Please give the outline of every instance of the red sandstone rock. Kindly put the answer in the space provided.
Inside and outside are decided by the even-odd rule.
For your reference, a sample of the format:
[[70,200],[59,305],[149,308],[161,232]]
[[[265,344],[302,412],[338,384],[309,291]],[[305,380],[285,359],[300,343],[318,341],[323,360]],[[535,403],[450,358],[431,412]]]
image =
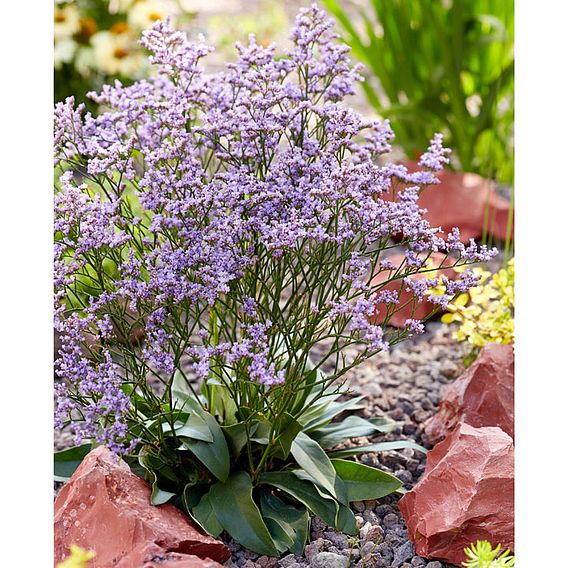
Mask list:
[[461,421],[476,427],[491,426],[498,426],[514,439],[514,351],[512,345],[487,344],[481,351],[475,362],[448,388],[436,414],[425,423],[425,432],[429,439],[434,443],[442,439]]
[[[457,173],[444,170],[435,174],[440,179],[440,184],[429,186],[422,191],[418,201],[420,207],[427,209],[425,217],[433,227],[441,226],[446,233],[456,226],[460,229],[461,239],[464,243],[468,243],[470,238],[482,238],[484,226],[487,233],[500,240],[505,240],[507,235],[507,227],[509,212],[509,201],[497,194],[491,182],[474,173]],[[403,164],[411,171],[419,170],[417,163],[409,161]]]
[[62,488],[55,501],[54,530],[56,564],[68,555],[70,543],[74,543],[85,549],[94,550],[96,555],[91,564],[92,568],[150,568],[156,565],[180,568],[213,568],[230,557],[230,552],[224,544],[201,532],[190,519],[172,504],[153,506],[150,502],[151,489],[147,483],[131,472],[127,464],[117,459],[105,447],[99,447],[89,453],[66,485]]
[[510,436],[497,427],[475,428],[462,422],[445,440],[437,445],[428,453],[425,471],[419,483],[399,500],[399,507],[407,523],[409,536],[415,544],[417,554],[426,558],[442,560],[459,566],[466,559],[463,548],[478,540],[486,540],[514,551],[514,445]]
[[[413,294],[405,290],[404,284],[401,289],[402,280],[396,280],[381,288],[384,289],[399,292],[399,306],[402,306],[390,317],[388,324],[401,328],[405,326],[405,321],[410,318],[421,320],[430,314],[436,306],[431,303],[426,301],[418,302],[413,302]],[[455,279],[458,273],[452,268],[443,268],[445,265],[453,263],[452,259],[446,258],[446,255],[439,253],[432,253],[429,258],[434,266],[442,269],[437,273],[431,272],[423,274],[414,274],[410,278],[417,280],[425,278],[430,278],[436,275],[444,275],[450,279]],[[378,302],[375,313],[372,319],[375,324],[381,324],[385,319],[387,311],[387,305]],[[372,289],[390,278],[392,273],[389,271],[382,271],[372,280],[371,285]],[[395,267],[399,266],[405,258],[403,255],[394,255],[389,257]]]

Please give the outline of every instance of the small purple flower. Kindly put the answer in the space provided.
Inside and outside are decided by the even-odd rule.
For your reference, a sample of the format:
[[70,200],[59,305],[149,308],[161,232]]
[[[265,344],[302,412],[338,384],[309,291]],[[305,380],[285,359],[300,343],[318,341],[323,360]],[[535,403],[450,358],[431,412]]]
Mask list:
[[421,156],[419,162],[418,161],[419,166],[425,167],[434,171],[439,171],[443,169],[444,165],[450,164],[448,156],[451,152],[451,150],[443,147],[443,134],[437,133],[430,142],[430,146],[428,147],[428,151]]

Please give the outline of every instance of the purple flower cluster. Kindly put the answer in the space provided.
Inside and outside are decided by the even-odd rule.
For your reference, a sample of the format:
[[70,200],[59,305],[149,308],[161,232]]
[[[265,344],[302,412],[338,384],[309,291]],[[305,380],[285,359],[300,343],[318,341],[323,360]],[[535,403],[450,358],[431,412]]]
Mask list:
[[[55,162],[64,169],[80,167],[85,179],[77,186],[70,170],[62,174],[55,204],[55,249],[56,316],[64,343],[58,370],[68,385],[59,392],[58,413],[60,419],[83,407],[84,435],[102,436],[117,447],[127,439],[128,398],[120,388],[119,374],[135,382],[150,372],[172,376],[182,356],[191,358],[197,375],[206,380],[219,365],[230,370],[223,380],[230,376],[269,387],[283,383],[299,364],[295,354],[334,334],[362,342],[369,353],[389,347],[385,329],[370,322],[378,299],[396,306],[396,296],[371,289],[370,280],[378,271],[395,269],[380,253],[395,234],[406,251],[406,268],[396,276],[402,280],[423,268],[422,253],[445,251],[462,264],[488,258],[494,253],[474,244],[466,248],[454,232],[445,240],[439,229],[430,227],[417,204],[420,187],[437,181],[434,175],[449,159],[438,134],[419,163],[426,169],[410,174],[403,165],[378,165],[377,156],[389,152],[393,133],[388,123],[365,119],[341,103],[362,77],[347,57],[348,47],[339,44],[325,13],[314,6],[301,12],[291,33],[292,47],[281,57],[274,46],[262,47],[251,36],[248,45],[237,44],[239,60],[221,73],[206,74],[199,63],[211,50],[201,42],[193,43],[166,22],[157,22],[141,39],[158,71],[155,78],[124,87],[119,81],[91,97],[108,110],[95,118],[69,100],[55,106]],[[146,341],[140,348],[128,340],[130,332],[143,321]],[[467,274],[457,283],[447,283],[449,296],[474,284]],[[277,337],[284,337],[294,357],[280,357]],[[409,319],[408,331],[420,332],[420,323]],[[391,198],[395,184],[404,185],[396,201]],[[84,344],[89,336],[96,345],[85,354]],[[121,362],[120,372],[115,368],[117,356]]]

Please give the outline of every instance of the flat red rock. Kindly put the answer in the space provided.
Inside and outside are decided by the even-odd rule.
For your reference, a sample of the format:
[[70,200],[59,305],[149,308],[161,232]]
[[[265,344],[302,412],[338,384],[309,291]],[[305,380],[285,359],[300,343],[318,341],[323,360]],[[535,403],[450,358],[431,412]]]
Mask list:
[[451,563],[459,567],[466,558],[462,549],[479,540],[487,540],[494,544],[500,543],[502,547],[514,550],[514,447],[512,438],[498,427],[475,428],[461,422],[445,440],[437,445],[428,453],[425,471],[419,483],[399,500],[399,507],[407,523],[409,536],[414,543],[418,555]]
[[[389,319],[387,324],[400,328],[405,327],[406,320],[411,318],[421,320],[428,316],[435,308],[434,304],[425,300],[418,302],[412,292],[406,291],[403,283],[400,278],[385,285],[380,289],[394,291],[399,294],[399,306]],[[414,274],[409,278],[417,280],[443,275],[452,280],[456,278],[457,272],[452,268],[447,267],[448,264],[453,264],[454,260],[441,253],[432,253],[429,258],[433,268],[441,268],[437,273],[432,272],[420,274]],[[377,302],[375,313],[372,318],[372,323],[379,325],[385,321],[388,305]],[[373,278],[370,285],[372,289],[380,285],[391,277],[394,271],[383,270]],[[404,255],[397,254],[388,257],[396,268],[405,260]]]
[[150,568],[154,566],[171,566],[177,568],[214,568],[231,556],[228,548],[221,542],[205,534],[183,513],[172,504],[153,506],[150,502],[151,490],[149,484],[132,473],[128,465],[103,447],[98,447],[88,454],[66,485],[62,488],[55,501],[54,530],[56,564],[68,556],[70,544],[74,543],[85,549],[94,550],[97,554],[90,564],[90,568]]
[[489,344],[484,346],[476,360],[459,378],[448,387],[440,404],[438,412],[425,423],[425,433],[432,443],[440,442],[461,420],[475,427],[498,426],[514,439],[514,350],[512,345]]

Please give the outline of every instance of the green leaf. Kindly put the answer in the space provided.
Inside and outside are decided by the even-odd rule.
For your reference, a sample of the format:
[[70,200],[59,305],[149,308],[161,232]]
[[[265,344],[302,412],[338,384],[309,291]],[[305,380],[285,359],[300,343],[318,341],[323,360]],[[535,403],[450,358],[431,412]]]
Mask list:
[[140,465],[146,470],[148,479],[151,485],[152,490],[151,495],[151,503],[154,505],[160,505],[168,501],[176,494],[161,489],[158,485],[158,478],[156,472],[151,464],[150,456],[148,455],[147,451],[143,449],[140,452],[138,457]]
[[257,426],[253,436],[251,436],[250,440],[259,444],[263,445],[267,445],[270,440],[269,438],[271,429],[271,425],[267,420],[263,419],[264,420],[257,420],[256,422]]
[[[306,407],[309,407],[308,401],[313,396],[315,388],[315,383],[321,379],[325,378],[325,374],[320,369],[311,368],[304,377],[302,383],[302,389],[298,391],[294,399],[294,401],[290,406],[290,412],[295,415]],[[309,365],[305,366],[313,366],[308,358]]]
[[[227,426],[223,425],[221,427],[225,435],[230,451],[231,456],[235,457],[239,455],[242,449],[246,445],[247,439],[247,424],[244,422],[240,422]],[[256,430],[258,423],[252,422],[249,425],[249,435],[253,435]]]
[[319,485],[325,489],[341,503],[348,505],[346,489],[343,482],[336,473],[327,455],[318,443],[310,438],[307,434],[300,432],[293,441],[291,447],[291,452],[295,460],[312,479]]
[[266,524],[280,553],[290,550],[294,555],[301,555],[307,540],[309,527],[309,516],[306,509],[298,509],[290,505],[285,503],[278,497],[269,493],[263,492],[260,499],[261,511]]
[[183,507],[186,511],[186,512],[190,513],[192,508],[198,505],[201,499],[209,490],[210,486],[203,484],[188,483],[184,488],[181,498]]
[[84,457],[91,451],[92,447],[91,443],[90,443],[55,452],[54,453],[54,480],[64,482],[69,479],[81,463]]
[[227,480],[230,470],[230,459],[228,446],[225,437],[221,428],[214,417],[207,412],[203,412],[202,417],[207,425],[213,437],[213,442],[205,442],[200,440],[188,439],[183,440],[182,447],[191,451],[209,470],[214,475],[221,481]]
[[[177,410],[188,410],[187,407],[194,408],[194,404],[191,402],[197,402],[186,381],[183,375],[179,369],[177,369],[174,374],[171,386],[172,403]],[[200,407],[199,403],[196,405]]]
[[240,471],[232,474],[225,483],[219,482],[212,486],[209,494],[212,507],[219,522],[228,533],[243,546],[259,554],[265,554],[271,556],[278,556],[278,551],[255,503],[252,496],[252,485],[250,477],[246,472]]
[[263,483],[278,488],[302,503],[314,514],[331,526],[335,526],[338,512],[338,502],[329,495],[321,495],[313,481],[305,479],[300,479],[294,472],[265,472],[259,478],[259,483]]
[[397,450],[402,449],[409,448],[426,453],[427,451],[425,448],[413,442],[403,440],[398,441],[392,441],[384,442],[337,450],[326,453],[331,458],[340,458],[353,456],[366,453]]
[[331,462],[334,468],[345,484],[349,501],[359,501],[377,499],[394,492],[402,486],[402,482],[395,477],[378,469],[371,467],[352,461],[337,459],[333,459]]
[[383,417],[367,420],[357,416],[350,416],[341,422],[328,424],[310,433],[310,436],[314,439],[324,448],[331,448],[341,443],[346,440],[353,438],[374,435],[376,432],[387,433],[393,430],[395,423],[390,419]]
[[335,525],[335,527],[338,531],[352,535],[358,534],[358,529],[355,516],[351,509],[349,507],[339,503],[339,508]]
[[[359,404],[364,397],[362,395],[343,402],[337,402],[333,401],[323,405],[319,405],[313,409],[313,412],[310,416],[307,412],[306,415],[300,417],[299,421],[303,424],[305,433],[319,428],[328,423],[341,413],[348,410],[354,410],[363,408],[363,405]],[[316,417],[312,415],[316,413]],[[305,420],[311,418],[307,421]]]
[[203,528],[207,533],[214,537],[218,537],[223,530],[223,526],[219,522],[211,503],[211,498],[209,493],[206,493],[201,499],[198,504],[191,509],[191,515]]
[[277,425],[277,430],[279,434],[276,439],[275,448],[273,452],[273,455],[282,459],[285,460],[287,459],[291,449],[291,444],[302,429],[302,425],[297,421],[289,413],[284,413]]
[[215,412],[219,415],[221,423],[228,425],[236,423],[237,421],[236,417],[238,408],[228,388],[223,385],[215,386],[214,397],[215,395]]
[[[204,419],[200,417],[197,413],[192,412],[184,422],[179,421],[174,423],[174,431],[177,437],[185,437],[208,442],[213,442],[213,436],[207,424]],[[166,423],[162,425],[162,431],[166,434],[171,433],[171,428],[170,424]]]

